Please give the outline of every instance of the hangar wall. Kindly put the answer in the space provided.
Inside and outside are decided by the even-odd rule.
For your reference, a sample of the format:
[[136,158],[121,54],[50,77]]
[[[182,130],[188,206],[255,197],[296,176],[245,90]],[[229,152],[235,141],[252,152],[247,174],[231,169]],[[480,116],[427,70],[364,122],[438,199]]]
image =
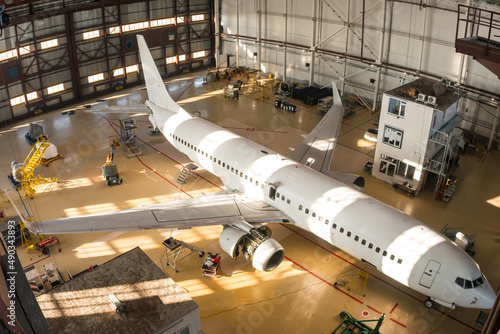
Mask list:
[[162,75],[169,76],[188,70],[213,66],[214,49],[213,19],[213,0],[173,0],[101,1],[77,0],[71,1],[53,0],[27,3],[5,8],[11,19],[10,25],[3,27],[0,39],[0,124],[6,124],[34,113],[39,108],[46,110],[63,106],[82,99],[94,97],[120,88],[140,83],[142,78],[135,36],[138,32],[145,36]]
[[[281,79],[320,86],[328,85],[334,79],[342,92],[356,95],[369,106],[375,109],[379,106],[381,94],[421,76],[439,80],[443,78],[461,83],[465,87],[472,88],[467,93],[470,100],[465,99],[461,109],[467,110],[462,127],[467,130],[474,128],[478,134],[488,137],[491,132],[498,102],[491,101],[492,96],[498,99],[500,88],[499,78],[472,58],[455,52],[455,37],[457,22],[458,4],[466,4],[468,1],[404,1],[350,0],[346,1],[314,0],[305,1],[291,0],[268,1],[264,0],[243,1],[239,0],[219,0],[222,46],[219,61],[221,66],[227,66],[226,54],[235,55],[230,65],[246,66],[260,69],[267,74],[272,74]],[[482,2],[469,1],[471,6],[500,11],[500,7]],[[376,95],[379,99],[377,104],[372,105]],[[498,125],[495,136],[499,136]]]

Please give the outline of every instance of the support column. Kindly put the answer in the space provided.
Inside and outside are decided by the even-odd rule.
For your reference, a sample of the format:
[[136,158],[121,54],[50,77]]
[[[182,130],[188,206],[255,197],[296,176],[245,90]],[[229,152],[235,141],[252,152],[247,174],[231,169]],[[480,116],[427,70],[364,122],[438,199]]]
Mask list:
[[262,44],[261,40],[262,36],[262,19],[261,0],[257,0],[258,4],[257,9],[257,17],[258,23],[257,21],[258,30],[258,34],[257,39],[258,43],[257,60],[257,68],[258,72],[257,73],[258,77],[260,77],[261,63]]
[[317,18],[316,14],[317,10],[317,4],[319,0],[313,0],[313,8],[312,23],[311,44],[311,49],[310,47],[311,55],[310,69],[309,81],[309,85],[312,86],[314,81],[315,61],[315,54],[316,36],[316,32]]
[[[344,54],[347,55],[348,53],[349,34],[350,14],[350,0],[348,0],[347,5],[347,16],[346,20],[347,22],[347,26],[345,30],[346,35],[345,42]],[[344,96],[345,90],[345,79],[347,75],[347,60],[344,56],[344,62],[343,77],[340,79],[342,80],[340,96]],[[361,56],[363,52],[363,42],[361,45]],[[364,7],[364,0],[363,2],[363,9]],[[364,16],[364,11],[363,14]],[[364,25],[363,28],[364,30]]]
[[387,0],[384,0],[383,7],[383,18],[381,32],[381,37],[379,47],[379,59],[377,63],[377,72],[374,96],[373,98],[373,102],[372,113],[376,111],[376,107],[378,103],[378,97],[380,85],[381,71],[382,61],[383,63],[384,48],[385,32],[386,18]]
[[489,151],[491,148],[492,142],[496,131],[496,127],[497,127],[500,115],[500,105],[498,105],[497,108],[495,118],[493,122],[492,130],[491,131],[487,149]]
[[285,13],[284,18],[285,16],[284,33],[284,40],[283,67],[283,81],[284,83],[287,79],[286,75],[287,67],[287,36],[288,10],[288,0],[285,0]]
[[427,22],[427,7],[424,7],[424,19],[422,31],[422,41],[420,51],[419,63],[418,68],[418,72],[416,73],[420,73],[421,71],[423,56],[424,49],[425,43],[426,26]]
[[220,17],[220,13],[219,0],[214,0],[215,10],[215,52],[216,68],[218,69],[220,66]]
[[[239,21],[239,0],[236,0],[237,5],[236,8],[236,27],[237,31],[236,48],[236,67],[239,68],[239,61],[240,57],[239,53],[240,49],[240,44]],[[230,65],[231,64],[227,64],[229,68]]]

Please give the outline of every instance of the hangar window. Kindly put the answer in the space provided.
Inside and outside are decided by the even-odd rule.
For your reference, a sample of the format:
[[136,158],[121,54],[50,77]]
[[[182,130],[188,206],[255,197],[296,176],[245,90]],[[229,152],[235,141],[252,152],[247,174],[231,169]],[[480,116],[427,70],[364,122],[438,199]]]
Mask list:
[[109,29],[109,33],[110,35],[115,34],[119,34],[120,32],[120,26],[115,26],[117,27],[110,27]]
[[11,50],[0,53],[0,61],[1,61],[16,57],[17,55],[17,51],[18,50],[14,49],[12,50]]
[[177,18],[177,23],[184,23],[185,21],[185,17],[180,16],[178,17]]
[[186,61],[186,55],[184,54],[182,55],[177,56],[179,57],[179,62],[184,61]]
[[25,45],[27,46],[23,46],[19,48],[19,55],[22,55],[27,54],[31,52],[30,47],[30,45]]
[[341,233],[345,232],[344,231],[344,229],[342,226],[339,231]]
[[26,96],[23,95],[10,99],[10,102],[11,106],[20,105],[18,104],[25,103],[25,97]]
[[137,64],[129,66],[126,67],[126,73],[137,72],[139,72],[139,69]]
[[83,34],[83,38],[84,40],[96,38],[100,36],[100,31],[98,30],[93,30],[95,31],[84,32]]
[[143,21],[145,22],[141,22],[130,24],[122,25],[122,30],[123,32],[132,31],[136,30],[145,29],[149,27],[149,22],[147,21]]
[[350,237],[351,236],[351,232],[349,230],[347,233],[347,237]]
[[27,94],[27,100],[29,101],[35,99],[39,98],[38,97],[38,95],[36,91],[32,92]]
[[380,252],[380,248],[378,247],[377,246],[375,250],[377,254],[378,253]]
[[176,63],[176,60],[177,62],[176,56],[171,56],[173,57],[167,57],[166,60],[166,64],[169,64]]
[[64,84],[62,83],[56,85],[48,87],[47,89],[47,93],[49,94],[53,94],[64,90]]
[[104,73],[98,73],[100,74],[96,74],[94,75],[88,76],[88,82],[91,83],[102,80],[104,80]]
[[359,241],[359,236],[356,235],[354,239],[356,242]]
[[58,46],[58,39],[52,39],[47,41],[41,42],[41,49],[46,49]]
[[165,19],[151,20],[150,23],[151,23],[150,26],[153,27],[161,26],[170,25],[175,23],[175,19],[173,18],[167,18]]
[[201,21],[205,19],[204,14],[197,14],[199,15],[194,15],[192,16],[192,20],[190,21]]
[[198,58],[206,56],[206,51],[204,50],[196,52],[193,53],[193,58]]
[[113,76],[117,77],[116,76],[124,75],[124,70],[123,68],[119,68],[114,70],[113,71]]

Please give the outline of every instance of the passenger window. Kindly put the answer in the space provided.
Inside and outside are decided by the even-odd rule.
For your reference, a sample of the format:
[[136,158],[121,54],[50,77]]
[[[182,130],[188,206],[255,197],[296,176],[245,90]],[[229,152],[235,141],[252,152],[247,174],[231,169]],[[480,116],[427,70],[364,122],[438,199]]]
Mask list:
[[341,232],[339,233],[343,233],[344,232],[344,228],[342,226],[339,231]]
[[239,174],[238,170],[235,170],[235,174],[238,175]]
[[323,217],[319,216],[318,220],[321,221],[323,220]]
[[285,202],[285,196],[283,194],[281,198],[283,202],[284,200]]
[[369,249],[372,249],[373,248],[373,244],[371,242],[368,246]]
[[394,254],[393,256],[392,254],[390,257],[391,260],[394,260],[395,258]]
[[356,235],[354,239],[356,242],[359,241],[359,236]]
[[253,178],[250,178],[250,183],[254,182],[253,181]]
[[258,184],[258,180],[257,181],[256,179],[255,184],[257,187],[259,183]]
[[278,198],[280,198],[280,194],[278,191],[276,194],[277,199]]
[[316,217],[316,213],[313,212],[312,215],[312,217]]
[[303,207],[302,205],[299,205],[299,211],[302,211]]
[[363,245],[367,244],[366,243],[366,241],[364,238],[361,243]]
[[337,225],[337,224],[334,223],[332,226],[333,229],[336,229]]
[[375,249],[376,253],[379,253],[380,252],[380,248],[378,247]]
[[387,256],[387,251],[383,251],[383,256]]
[[291,202],[291,200],[289,199],[287,199],[287,204],[290,204]]
[[309,209],[305,209],[305,213],[308,214],[309,213]]
[[222,166],[225,167],[225,163],[223,161]]
[[325,220],[325,224],[328,225],[329,224],[329,220]]
[[241,171],[240,173],[240,177],[243,177],[243,173]]
[[350,237],[351,236],[351,232],[349,230],[347,233],[347,237]]
[[234,172],[234,167],[231,167],[231,172]]
[[246,176],[245,174],[245,180],[249,179],[248,178],[247,174]]
[[402,259],[398,259],[397,263],[400,264],[402,264]]

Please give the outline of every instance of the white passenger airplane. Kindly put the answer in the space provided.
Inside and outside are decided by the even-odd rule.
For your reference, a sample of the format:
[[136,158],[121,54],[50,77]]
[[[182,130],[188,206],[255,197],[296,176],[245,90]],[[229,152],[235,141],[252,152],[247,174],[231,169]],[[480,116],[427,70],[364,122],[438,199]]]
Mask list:
[[104,214],[37,222],[25,222],[32,232],[44,234],[175,228],[222,224],[224,228],[219,240],[222,249],[235,259],[242,252],[257,270],[271,271],[281,263],[284,257],[284,248],[271,237],[271,229],[258,223],[267,222],[283,222],[295,225],[312,233],[375,268],[395,280],[427,296],[426,306],[431,307],[434,301],[449,307],[457,306],[484,309],[492,308],[496,295],[474,260],[449,239],[415,219],[355,189],[361,184],[356,176],[334,173],[328,170],[339,130],[343,109],[337,89],[333,83],[334,105],[317,126],[304,140],[289,158],[200,118],[192,117],[169,96],[143,36],[137,36],[148,96],[146,104],[150,111],[149,120],[166,138],[172,145],[202,167],[219,177],[228,189],[212,195]]

